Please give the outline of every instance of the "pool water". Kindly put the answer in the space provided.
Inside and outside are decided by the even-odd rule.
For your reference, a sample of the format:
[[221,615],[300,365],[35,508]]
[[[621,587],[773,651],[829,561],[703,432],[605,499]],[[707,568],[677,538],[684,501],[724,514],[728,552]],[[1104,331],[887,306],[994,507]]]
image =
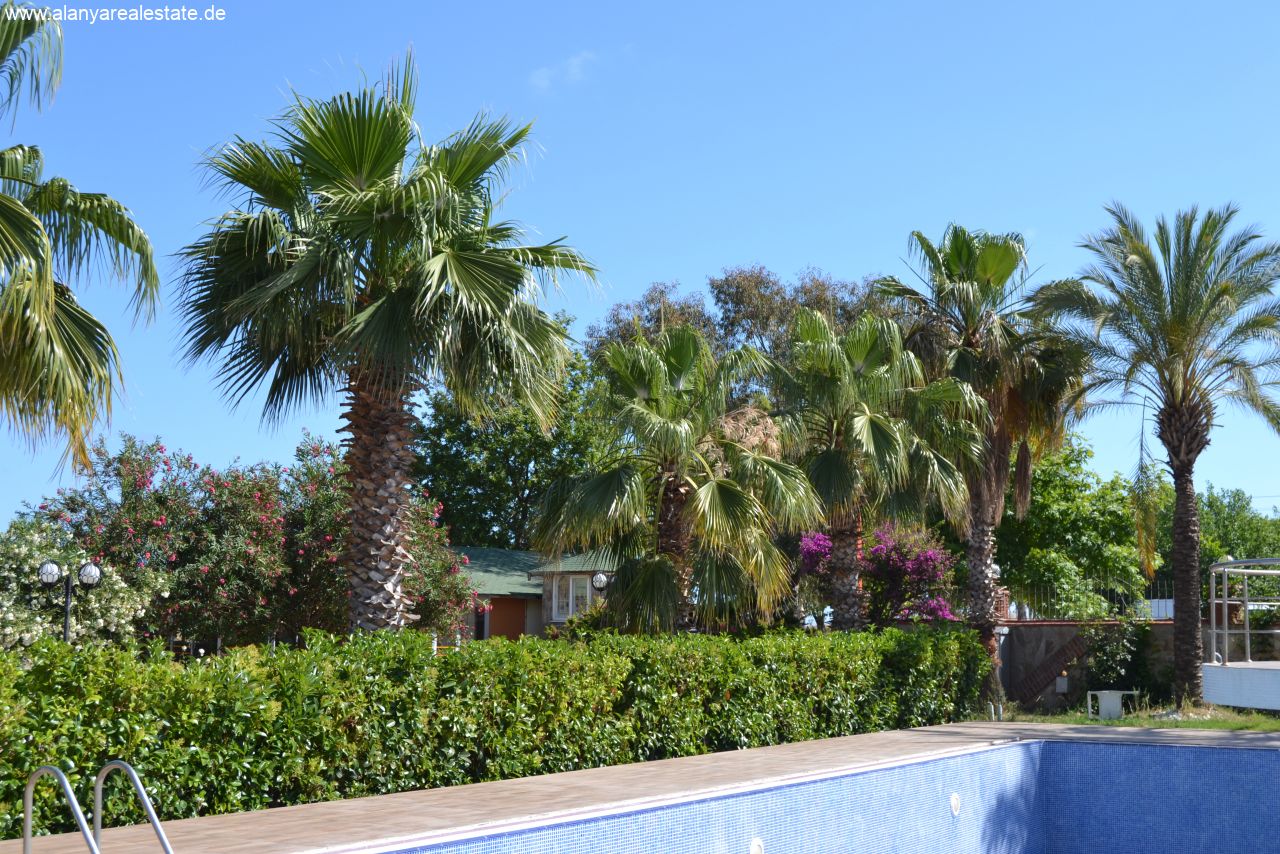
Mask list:
[[512,831],[404,850],[400,854],[577,854],[602,851],[612,854],[877,854],[1073,854],[1113,852],[1163,854],[1173,851],[1253,854],[1280,851],[1280,750],[1087,742],[1025,741],[885,768]]

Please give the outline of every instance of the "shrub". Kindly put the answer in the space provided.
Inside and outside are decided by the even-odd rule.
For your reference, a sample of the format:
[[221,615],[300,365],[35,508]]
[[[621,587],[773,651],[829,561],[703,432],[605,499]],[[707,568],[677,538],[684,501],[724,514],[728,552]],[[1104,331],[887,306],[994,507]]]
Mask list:
[[[142,634],[230,644],[261,643],[272,637],[293,638],[305,627],[345,632],[347,624],[347,581],[339,560],[347,527],[346,470],[338,447],[305,434],[291,465],[232,465],[221,469],[198,463],[190,455],[168,449],[158,440],[147,443],[126,435],[119,451],[111,454],[101,442],[91,452],[91,468],[82,487],[62,491],[39,505],[33,516],[59,528],[97,560],[117,567],[126,584],[144,589],[163,587],[171,595],[152,599],[137,627]],[[414,559],[405,588],[416,601],[421,627],[450,635],[466,626],[476,600],[465,573],[461,573],[438,520],[440,507],[417,495],[410,548]]]
[[955,620],[949,604],[940,592],[957,561],[936,535],[925,529],[889,524],[876,530],[860,560],[861,577],[868,594],[868,617],[873,625],[886,626],[900,620],[934,622]]
[[1082,627],[1081,634],[1088,648],[1086,659],[1086,682],[1089,690],[1103,690],[1112,689],[1149,691],[1152,686],[1146,665],[1146,649],[1150,632],[1150,624],[1142,619],[1122,618],[1110,623],[1097,623]]
[[[648,637],[601,634],[591,641],[497,640],[465,645],[460,651],[434,657],[429,638],[416,632],[362,634],[346,640],[309,632],[306,648],[239,648],[221,656],[176,665],[157,647],[88,646],[75,651],[47,639],[19,652],[0,653],[0,839],[20,835],[22,789],[28,772],[44,762],[60,765],[83,794],[98,767],[110,758],[126,758],[143,774],[162,818],[171,819],[568,770],[956,720],[973,714],[988,659],[971,631],[923,628],[856,634],[773,633],[749,638],[689,635]],[[43,832],[72,829],[52,786],[41,785],[36,798],[36,827]],[[143,819],[122,781],[110,783],[107,811],[111,823]]]
[[[29,519],[19,519],[0,534],[0,649],[29,645],[44,636],[61,637],[63,628],[64,590],[61,584],[47,589],[37,580],[37,567],[49,559],[60,565],[64,574],[74,574],[91,557],[58,526]],[[69,636],[74,641],[90,638],[115,639],[131,637],[136,620],[143,614],[154,596],[162,600],[169,592],[161,588],[162,580],[150,575],[125,577],[115,566],[104,564],[102,578],[97,586],[87,590],[77,585],[72,603]]]

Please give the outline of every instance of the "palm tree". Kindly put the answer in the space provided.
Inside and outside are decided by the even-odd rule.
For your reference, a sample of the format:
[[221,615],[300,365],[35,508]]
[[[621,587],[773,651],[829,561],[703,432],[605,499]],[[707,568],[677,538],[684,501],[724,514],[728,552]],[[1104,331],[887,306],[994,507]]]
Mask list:
[[958,520],[967,510],[967,495],[962,463],[972,464],[983,452],[978,424],[985,414],[985,405],[966,384],[949,377],[927,382],[919,359],[903,347],[901,328],[892,320],[867,311],[843,334],[837,334],[823,314],[801,309],[791,331],[790,369],[782,380],[787,399],[786,433],[826,510],[832,543],[830,562],[834,629],[859,628],[863,617],[857,571],[863,522],[878,510],[921,511],[931,505],[939,506],[948,517]]
[[717,359],[703,336],[688,325],[663,330],[655,339],[608,344],[599,357],[612,392],[606,419],[615,426],[617,453],[596,471],[555,484],[543,500],[534,533],[535,546],[549,554],[580,550],[597,552],[618,569],[607,601],[622,626],[650,631],[767,619],[789,592],[789,563],[772,539],[778,532],[799,530],[821,520],[820,503],[801,470],[778,459],[778,430],[766,412],[749,404],[735,405],[730,392],[737,383],[765,374],[769,362],[754,348],[740,348]]
[[1196,459],[1209,444],[1214,419],[1221,404],[1233,404],[1260,415],[1272,428],[1280,432],[1280,404],[1272,393],[1280,377],[1280,303],[1272,295],[1280,271],[1280,244],[1265,242],[1254,228],[1228,232],[1238,209],[1230,205],[1200,214],[1195,207],[1177,214],[1172,223],[1161,217],[1155,225],[1154,246],[1137,218],[1117,203],[1107,209],[1114,224],[1082,244],[1096,257],[1079,282],[1063,282],[1041,288],[1034,297],[1038,311],[1057,319],[1088,354],[1092,365],[1084,390],[1092,394],[1119,392],[1118,400],[1101,400],[1098,405],[1139,403],[1145,395],[1156,404],[1157,435],[1167,452],[1175,490],[1171,562],[1174,580],[1175,660],[1174,687],[1177,701],[1200,701],[1202,656],[1198,508],[1193,478]]
[[[81,193],[65,179],[45,177],[42,153],[34,146],[16,145],[0,150],[0,366],[0,411],[18,433],[36,443],[56,435],[67,440],[67,455],[78,463],[88,463],[88,438],[103,416],[109,416],[114,388],[121,380],[118,349],[103,324],[77,303],[71,288],[98,267],[133,282],[133,302],[139,317],[151,318],[158,297],[159,281],[148,239],[122,204],[103,194]],[[61,30],[53,20],[23,19],[16,12],[36,8],[11,2],[0,4],[0,114],[14,108],[25,92],[37,108],[48,101],[61,78]]]
[[920,292],[892,278],[882,280],[883,289],[915,311],[915,325],[908,334],[908,346],[920,354],[933,373],[944,373],[968,384],[985,401],[988,413],[980,462],[965,468],[969,507],[961,529],[965,533],[969,599],[969,618],[995,660],[995,629],[998,621],[994,531],[1001,520],[1013,465],[1015,508],[1020,517],[1029,504],[1033,450],[1058,438],[1083,368],[1080,354],[1027,316],[1025,299],[1026,259],[1023,239],[1017,234],[1001,235],[970,231],[953,224],[936,245],[918,231],[912,234],[912,249],[928,292]]
[[269,144],[237,139],[207,160],[207,168],[242,204],[214,221],[210,231],[186,249],[182,299],[189,359],[220,358],[223,391],[236,402],[265,383],[264,419],[272,419],[305,402],[343,394],[351,515],[345,558],[351,585],[350,608],[353,629],[400,628],[415,618],[401,584],[411,557],[408,540],[414,463],[411,397],[429,383],[440,382],[467,413],[485,412],[499,398],[511,396],[548,421],[566,348],[562,328],[534,302],[542,286],[564,270],[594,276],[594,269],[576,251],[561,244],[525,245],[518,225],[493,220],[495,199],[530,130],[482,117],[438,145],[423,144],[413,119],[415,77],[411,58],[403,70],[392,69],[385,83],[320,101],[298,97]]

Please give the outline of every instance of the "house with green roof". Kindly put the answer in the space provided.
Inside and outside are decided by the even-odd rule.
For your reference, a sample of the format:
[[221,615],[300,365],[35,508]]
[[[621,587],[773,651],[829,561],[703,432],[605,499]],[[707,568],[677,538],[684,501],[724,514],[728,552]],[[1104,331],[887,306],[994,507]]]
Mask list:
[[480,597],[490,605],[490,609],[476,614],[474,638],[504,637],[515,639],[523,635],[542,635],[548,625],[561,624],[571,617],[587,609],[604,595],[592,586],[592,576],[603,569],[608,572],[601,560],[593,555],[568,556],[558,559],[549,559],[535,552],[485,547],[455,547],[455,551],[463,558],[463,568]]

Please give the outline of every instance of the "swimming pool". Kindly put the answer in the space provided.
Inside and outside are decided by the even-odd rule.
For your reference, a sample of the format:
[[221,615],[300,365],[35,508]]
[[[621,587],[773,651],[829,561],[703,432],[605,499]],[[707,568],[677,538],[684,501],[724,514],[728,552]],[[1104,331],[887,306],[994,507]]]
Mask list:
[[585,854],[590,851],[632,854],[779,854],[897,852],[916,854],[1072,854],[1076,852],[1236,852],[1254,854],[1280,850],[1280,816],[1274,786],[1280,779],[1280,750],[1076,741],[1028,740],[928,759],[764,788],[445,841],[422,847],[391,849],[403,854]]

